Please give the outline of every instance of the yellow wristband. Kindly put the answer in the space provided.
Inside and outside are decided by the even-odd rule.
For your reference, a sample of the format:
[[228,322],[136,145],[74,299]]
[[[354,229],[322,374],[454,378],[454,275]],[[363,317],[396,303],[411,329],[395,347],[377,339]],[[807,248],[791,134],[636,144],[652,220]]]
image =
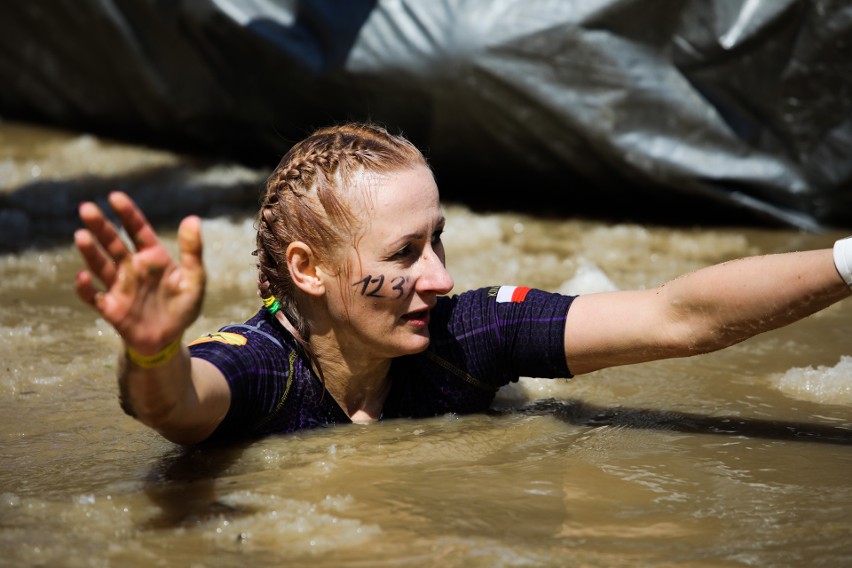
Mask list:
[[152,355],[143,355],[128,346],[126,348],[127,357],[134,364],[142,368],[148,369],[157,367],[163,365],[173,358],[180,350],[182,340],[179,338],[160,351]]

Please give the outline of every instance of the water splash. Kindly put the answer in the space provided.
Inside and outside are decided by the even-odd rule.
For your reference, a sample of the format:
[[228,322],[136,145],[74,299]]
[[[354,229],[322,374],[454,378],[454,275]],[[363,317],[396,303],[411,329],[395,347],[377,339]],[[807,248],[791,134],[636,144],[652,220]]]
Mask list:
[[797,399],[826,404],[835,404],[852,406],[852,356],[841,356],[839,361],[834,367],[824,366],[812,366],[801,368],[792,368],[778,378],[776,385],[779,390],[786,395]]

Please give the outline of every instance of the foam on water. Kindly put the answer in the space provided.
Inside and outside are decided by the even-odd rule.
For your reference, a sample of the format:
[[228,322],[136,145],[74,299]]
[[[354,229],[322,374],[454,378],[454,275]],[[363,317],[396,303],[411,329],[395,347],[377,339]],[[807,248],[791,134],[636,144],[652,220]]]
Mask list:
[[812,366],[801,368],[792,368],[774,380],[776,386],[784,394],[793,398],[824,404],[835,404],[852,406],[852,356],[842,356],[835,366]]
[[577,295],[597,292],[614,291],[618,290],[618,287],[595,263],[584,258],[581,258],[577,269],[573,277],[565,281],[556,291],[562,294],[571,295]]
[[256,259],[251,253],[256,249],[255,238],[254,218],[233,219],[226,217],[204,219],[202,226],[202,235],[204,242],[204,262],[209,275],[208,284],[210,290],[220,290],[237,289],[249,297],[257,291],[257,278]]
[[318,502],[293,499],[252,491],[238,491],[225,496],[219,500],[233,510],[251,510],[251,514],[229,518],[223,515],[216,516],[205,521],[204,537],[220,546],[230,548],[234,542],[245,542],[249,547],[282,550],[285,546],[288,554],[319,554],[360,545],[380,535],[382,531],[379,526],[346,517],[347,512],[357,505],[350,495],[327,495]]

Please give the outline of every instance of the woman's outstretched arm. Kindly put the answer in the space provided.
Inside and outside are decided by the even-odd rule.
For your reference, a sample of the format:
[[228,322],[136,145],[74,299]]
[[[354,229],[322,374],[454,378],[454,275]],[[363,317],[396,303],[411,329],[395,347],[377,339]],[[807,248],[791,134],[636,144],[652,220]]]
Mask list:
[[609,367],[668,358],[682,357],[721,349],[763,332],[787,325],[825,308],[851,295],[850,288],[839,275],[830,249],[744,258],[708,267],[687,274],[656,288],[642,291],[619,291],[580,296],[573,303],[566,320],[565,351],[571,373],[581,374]]
[[224,376],[211,364],[191,358],[182,341],[184,331],[197,319],[203,300],[206,276],[203,265],[200,220],[193,216],[184,219],[178,230],[179,263],[174,262],[141,211],[125,193],[115,192],[109,195],[109,202],[134,245],[135,251],[128,247],[115,227],[93,202],[82,203],[78,212],[86,228],[75,232],[75,243],[89,269],[78,273],[75,284],[78,296],[97,311],[118,332],[124,344],[120,358],[119,382],[123,409],[174,442],[187,444],[202,441],[212,432],[226,414],[230,401],[230,392]]

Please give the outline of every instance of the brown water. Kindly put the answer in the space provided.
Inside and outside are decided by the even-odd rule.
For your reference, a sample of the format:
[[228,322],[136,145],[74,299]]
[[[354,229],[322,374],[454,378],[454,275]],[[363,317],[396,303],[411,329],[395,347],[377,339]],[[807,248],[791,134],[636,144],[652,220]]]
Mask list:
[[[112,331],[74,297],[71,282],[81,264],[68,240],[56,246],[0,257],[0,566],[331,566],[843,566],[852,563],[852,302],[838,305],[810,319],[712,355],[603,371],[571,380],[524,380],[501,391],[493,414],[334,427],[219,449],[184,450],[165,441],[121,413],[117,403],[115,361],[118,342]],[[739,256],[829,245],[838,235],[807,235],[792,231],[657,228],[576,220],[555,221],[516,214],[484,215],[450,203],[446,243],[457,290],[498,283],[531,285],[568,292],[652,286],[698,266]],[[191,328],[188,337],[243,319],[259,306],[254,289],[252,220],[243,216],[205,218],[206,259],[211,276],[203,317]],[[32,159],[6,149],[0,169],[32,171]],[[86,155],[97,163],[98,151]]]

